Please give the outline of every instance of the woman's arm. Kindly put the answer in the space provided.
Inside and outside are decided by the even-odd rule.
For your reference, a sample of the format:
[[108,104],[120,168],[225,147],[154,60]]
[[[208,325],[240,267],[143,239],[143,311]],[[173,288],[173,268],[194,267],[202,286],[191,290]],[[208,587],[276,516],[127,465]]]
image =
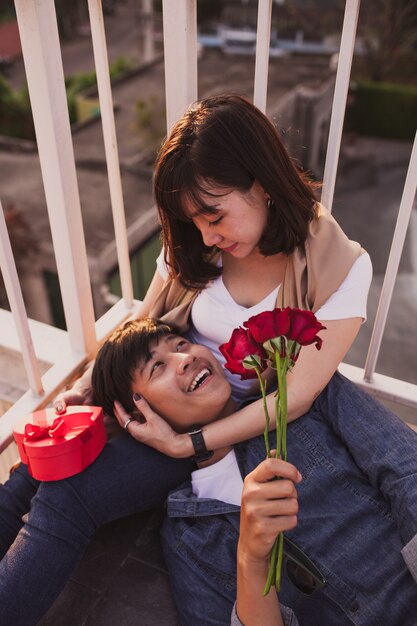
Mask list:
[[165,282],[164,278],[161,275],[158,270],[156,270],[153,277],[146,294],[142,302],[137,314],[137,318],[143,318],[148,316],[151,309]]
[[[266,459],[245,478],[243,490],[240,523],[240,531],[237,555],[237,592],[236,613],[245,626],[283,626],[284,622],[281,613],[278,597],[273,587],[267,596],[263,596],[263,591],[267,577],[269,555],[276,537],[280,532],[294,528],[297,523],[298,504],[295,483],[300,482],[301,477],[297,469],[291,464],[275,459]],[[283,480],[271,480],[277,477]]]
[[[323,322],[327,330],[319,332],[323,342],[320,352],[313,346],[307,346],[302,348],[300,355],[292,371],[288,375],[287,379],[288,397],[288,420],[292,421],[307,412],[316,398],[327,384],[345,355],[351,346],[359,330],[362,321],[360,318]],[[234,444],[249,439],[262,433],[264,428],[264,415],[261,398],[219,422],[215,422],[204,427],[204,438],[208,449],[216,449],[221,446]],[[275,430],[274,409],[275,400],[273,392],[267,396],[267,401],[271,424],[269,430]]]
[[[327,384],[353,342],[359,330],[362,321],[361,317],[334,321],[322,321],[327,330],[319,332],[323,342],[320,352],[313,346],[303,347],[292,372],[288,373],[288,420],[292,421],[307,412],[315,399]],[[259,435],[263,432],[265,421],[262,400],[259,399],[227,417],[207,425],[202,428],[207,449],[213,450],[232,445]],[[172,429],[168,430],[165,422],[149,409],[149,405],[143,399],[135,403],[146,420],[146,424],[137,424],[131,434],[138,440],[172,457],[185,458],[193,455],[194,451],[191,439],[187,434],[177,434]],[[271,430],[275,429],[274,410],[275,398],[272,392],[267,398]],[[121,412],[120,421],[126,421],[128,415]]]

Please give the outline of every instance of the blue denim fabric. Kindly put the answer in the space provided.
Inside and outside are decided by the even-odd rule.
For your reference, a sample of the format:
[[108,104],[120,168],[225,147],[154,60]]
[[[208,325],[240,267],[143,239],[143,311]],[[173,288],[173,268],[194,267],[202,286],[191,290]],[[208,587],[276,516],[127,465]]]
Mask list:
[[[417,588],[401,556],[401,549],[417,532],[417,435],[387,410],[337,373],[306,415],[288,426],[288,457],[300,470],[303,480],[298,487],[299,505],[298,527],[287,534],[319,567],[327,580],[326,587],[310,596],[302,595],[284,575],[280,598],[281,603],[293,609],[301,626],[417,626]],[[192,493],[189,481],[169,495],[168,502],[168,517],[162,529],[165,552],[182,626],[229,625],[235,595],[236,567],[235,563],[239,526],[239,509],[215,500],[198,500]],[[243,477],[265,457],[263,437],[234,446]]]
[[170,489],[183,482],[195,466],[190,460],[171,459],[123,434],[108,442],[98,459],[79,475],[60,481],[39,483],[28,476],[26,465],[21,465],[4,485],[0,485],[0,620],[0,626],[30,626],[36,624],[52,603],[62,589],[98,527],[113,520],[155,507],[163,503]]

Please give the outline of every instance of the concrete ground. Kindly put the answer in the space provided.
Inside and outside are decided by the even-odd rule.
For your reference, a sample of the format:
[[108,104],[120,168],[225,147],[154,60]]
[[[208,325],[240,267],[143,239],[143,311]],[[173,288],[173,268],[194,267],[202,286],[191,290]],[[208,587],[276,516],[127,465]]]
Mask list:
[[122,626],[178,626],[179,622],[169,586],[169,581],[163,558],[159,537],[158,528],[163,511],[156,511],[149,514],[138,515],[120,520],[100,529],[66,587],[44,618],[39,622],[39,626],[113,626],[118,623]]

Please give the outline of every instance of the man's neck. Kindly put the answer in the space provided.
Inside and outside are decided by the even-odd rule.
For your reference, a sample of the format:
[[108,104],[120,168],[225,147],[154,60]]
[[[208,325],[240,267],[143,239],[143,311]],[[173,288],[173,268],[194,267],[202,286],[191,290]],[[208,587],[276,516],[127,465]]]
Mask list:
[[[226,447],[215,450],[213,456],[208,460],[197,464],[199,469],[210,466],[216,463],[222,459],[231,451],[233,446],[226,446]],[[218,421],[227,416],[233,413],[237,408],[237,403],[230,397],[228,401],[224,407],[221,414],[216,421]]]
[[221,460],[232,450],[233,446],[226,446],[228,447],[221,448],[217,450],[215,450],[213,456],[209,459],[205,461],[203,461],[197,464],[198,468],[199,469],[210,466],[220,461]]

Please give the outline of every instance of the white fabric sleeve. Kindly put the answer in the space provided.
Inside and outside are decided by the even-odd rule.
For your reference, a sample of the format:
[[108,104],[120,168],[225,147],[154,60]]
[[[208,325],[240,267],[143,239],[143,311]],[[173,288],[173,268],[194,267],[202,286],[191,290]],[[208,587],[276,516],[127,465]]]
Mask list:
[[167,266],[164,259],[164,250],[162,249],[156,260],[156,263],[157,269],[164,281],[168,278],[168,274],[169,274]]
[[[299,623],[292,609],[282,605],[280,607],[282,616],[285,626],[299,626]],[[231,622],[231,626],[244,626],[241,621],[240,621],[236,611],[236,602],[232,610]]]
[[316,313],[317,320],[333,320],[360,317],[365,321],[367,316],[367,302],[368,294],[372,278],[372,264],[369,254],[365,252],[356,260],[346,278],[340,286]]

